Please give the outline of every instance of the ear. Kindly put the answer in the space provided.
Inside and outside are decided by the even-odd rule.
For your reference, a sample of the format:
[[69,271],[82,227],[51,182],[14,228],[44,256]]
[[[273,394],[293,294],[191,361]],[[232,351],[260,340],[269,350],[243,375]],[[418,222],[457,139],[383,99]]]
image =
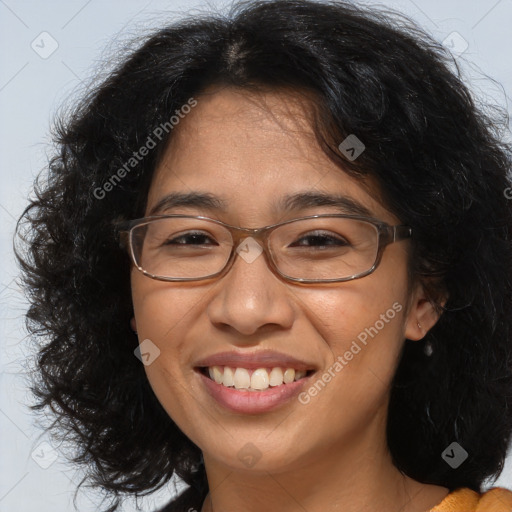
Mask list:
[[133,332],[135,333],[137,332],[137,328],[135,319],[133,316],[130,321],[130,326]]
[[[412,340],[419,340],[423,338],[432,327],[436,324],[440,317],[440,313],[426,296],[423,286],[418,284],[412,296],[405,327],[405,338]],[[443,299],[441,305],[445,304],[447,300]]]

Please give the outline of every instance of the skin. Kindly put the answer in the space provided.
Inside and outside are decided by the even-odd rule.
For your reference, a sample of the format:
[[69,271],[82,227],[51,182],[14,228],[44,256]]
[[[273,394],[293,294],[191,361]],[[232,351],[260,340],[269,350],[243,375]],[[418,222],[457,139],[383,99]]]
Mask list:
[[[392,463],[385,435],[390,386],[405,338],[419,341],[438,319],[420,286],[409,286],[407,272],[409,240],[389,244],[376,271],[364,278],[333,285],[299,285],[286,282],[271,272],[262,256],[250,264],[238,256],[230,272],[218,280],[189,283],[169,283],[148,278],[134,268],[131,275],[134,313],[132,324],[141,340],[149,338],[162,352],[145,370],[156,396],[177,425],[203,452],[210,491],[201,511],[296,512],[426,511],[438,504],[449,493],[447,488],[419,483],[401,474]],[[146,214],[169,192],[205,191],[224,199],[228,208],[223,212],[194,207],[176,207],[166,212],[205,215],[237,226],[258,227],[311,214],[336,213],[332,207],[322,206],[291,212],[278,211],[274,203],[287,193],[310,191],[339,192],[369,209],[373,216],[392,225],[401,223],[376,198],[380,196],[375,185],[365,186],[340,170],[320,149],[310,126],[303,98],[289,92],[250,93],[230,88],[216,88],[198,97],[198,105],[174,128],[173,137],[157,169],[149,193]],[[320,375],[347,351],[360,332],[376,322],[396,301],[404,307],[306,406],[294,399],[272,412],[253,415],[238,414],[222,408],[209,395],[193,369],[196,360],[223,351],[235,349],[274,349],[314,363]],[[248,443],[252,443],[262,457],[249,468],[236,455]]]

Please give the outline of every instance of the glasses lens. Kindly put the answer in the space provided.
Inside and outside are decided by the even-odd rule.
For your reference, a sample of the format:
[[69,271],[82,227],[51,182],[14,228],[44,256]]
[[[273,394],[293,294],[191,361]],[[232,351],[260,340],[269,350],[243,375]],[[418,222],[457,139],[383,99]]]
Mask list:
[[280,226],[271,233],[270,240],[271,253],[278,269],[285,275],[293,278],[314,280],[323,279],[338,279],[354,277],[366,272],[372,268],[377,258],[379,237],[377,227],[369,222],[337,217],[322,217],[301,220]]
[[194,218],[178,217],[172,217],[152,220],[132,228],[131,237],[134,259],[139,268],[156,277],[173,278],[201,278],[217,273],[222,269],[228,260],[233,242],[229,231],[214,222]]

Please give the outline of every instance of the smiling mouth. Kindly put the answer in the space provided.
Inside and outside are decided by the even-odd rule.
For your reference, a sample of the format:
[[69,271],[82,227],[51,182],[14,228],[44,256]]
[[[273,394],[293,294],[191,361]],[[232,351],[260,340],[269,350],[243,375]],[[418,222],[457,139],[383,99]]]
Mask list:
[[264,391],[268,389],[292,383],[308,377],[314,373],[314,370],[300,370],[292,368],[273,367],[267,368],[248,369],[241,367],[217,366],[211,366],[209,367],[197,367],[196,370],[217,383],[225,387],[245,391]]

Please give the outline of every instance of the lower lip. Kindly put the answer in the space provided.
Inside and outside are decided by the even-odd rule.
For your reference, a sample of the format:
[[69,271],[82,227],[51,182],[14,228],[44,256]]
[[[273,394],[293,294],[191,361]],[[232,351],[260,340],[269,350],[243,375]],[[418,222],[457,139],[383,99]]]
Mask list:
[[281,406],[298,395],[312,375],[303,378],[288,384],[284,384],[261,391],[253,391],[239,390],[235,388],[230,388],[218,383],[206,376],[197,369],[196,372],[202,380],[205,386],[207,391],[219,404],[232,411],[247,414],[256,414],[271,411]]

